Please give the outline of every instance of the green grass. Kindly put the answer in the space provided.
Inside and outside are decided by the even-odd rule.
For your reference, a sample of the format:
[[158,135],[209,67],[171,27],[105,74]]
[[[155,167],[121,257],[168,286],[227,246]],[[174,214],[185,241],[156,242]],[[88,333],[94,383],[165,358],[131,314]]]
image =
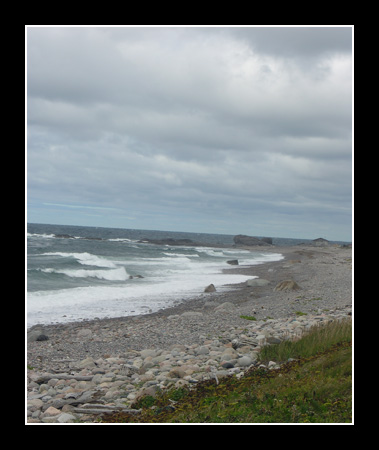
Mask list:
[[219,385],[213,380],[201,382],[192,390],[182,388],[163,393],[155,399],[151,398],[146,402],[141,414],[136,416],[117,414],[103,418],[104,422],[139,423],[352,423],[352,328],[351,321],[331,323],[323,327],[316,327],[291,345],[286,342],[265,347],[261,354],[261,361],[297,358],[284,364],[277,370],[258,368],[250,369],[243,378],[229,377],[220,379]]
[[271,360],[279,362],[287,361],[290,358],[306,358],[324,351],[333,346],[342,342],[351,342],[352,336],[352,324],[351,320],[347,320],[340,322],[330,322],[325,325],[314,326],[306,333],[297,340],[291,341],[292,340],[283,341],[281,344],[273,346],[265,346],[260,353],[260,359],[263,361],[269,361]]

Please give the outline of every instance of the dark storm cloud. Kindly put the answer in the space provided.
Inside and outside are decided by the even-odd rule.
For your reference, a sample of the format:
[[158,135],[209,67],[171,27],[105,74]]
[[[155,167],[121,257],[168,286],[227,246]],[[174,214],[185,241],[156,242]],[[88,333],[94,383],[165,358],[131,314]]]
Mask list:
[[[292,233],[289,215],[298,223],[305,220],[313,223],[313,229],[334,233],[341,229],[340,216],[344,215],[346,223],[345,236],[349,234],[351,211],[351,28],[145,28],[141,27],[119,28],[28,28],[28,194],[33,203],[77,204],[95,208],[113,208],[140,219],[135,228],[168,228],[173,217],[186,210],[196,223],[185,222],[182,229],[196,228],[200,231],[211,231],[216,219],[222,224],[217,231],[235,233],[236,229],[254,234],[264,234],[263,224],[282,235]],[[338,230],[334,231],[334,218],[338,214]],[[123,222],[115,216],[113,224],[119,226]],[[281,217],[284,229],[280,232]]]

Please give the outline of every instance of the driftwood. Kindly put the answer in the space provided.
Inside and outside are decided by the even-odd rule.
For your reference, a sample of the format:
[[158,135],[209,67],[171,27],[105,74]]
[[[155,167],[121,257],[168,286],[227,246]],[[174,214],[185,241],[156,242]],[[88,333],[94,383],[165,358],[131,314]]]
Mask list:
[[141,412],[141,409],[130,409],[121,407],[104,405],[102,404],[85,404],[80,407],[75,408],[74,413],[87,414],[111,414],[119,412],[133,414],[137,414]]

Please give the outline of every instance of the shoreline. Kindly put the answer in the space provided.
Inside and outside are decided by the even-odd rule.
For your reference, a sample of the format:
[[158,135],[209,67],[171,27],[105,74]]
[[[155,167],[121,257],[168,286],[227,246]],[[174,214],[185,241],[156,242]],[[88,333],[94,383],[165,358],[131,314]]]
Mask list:
[[[268,310],[278,318],[286,316],[291,312],[282,307],[295,298],[305,294],[304,290],[311,290],[306,286],[297,291],[282,293],[274,291],[276,284],[287,279],[293,279],[301,285],[307,282],[307,277],[314,275],[317,270],[310,270],[310,266],[320,263],[319,259],[326,258],[320,264],[334,264],[330,259],[341,255],[351,259],[352,249],[334,246],[319,248],[305,245],[265,248],[265,252],[282,254],[284,258],[278,261],[273,261],[251,266],[231,266],[223,269],[224,273],[236,273],[265,279],[270,282],[265,286],[248,287],[245,282],[227,285],[231,288],[223,292],[204,293],[189,299],[178,300],[178,304],[153,312],[144,314],[94,319],[84,319],[80,321],[45,324],[36,324],[27,329],[28,333],[36,329],[40,329],[47,334],[54,334],[66,328],[73,329],[95,327],[114,323],[121,325],[128,322],[134,323],[138,321],[153,320],[157,318],[166,318],[173,315],[178,315],[192,311],[203,311],[207,314],[212,311],[212,306],[216,306],[224,302],[233,302],[238,309],[244,310],[258,305],[265,311],[257,311],[257,319],[261,318]],[[252,251],[262,251],[262,247],[244,247],[244,249]],[[278,303],[277,308],[272,303],[273,298],[281,298],[282,303]],[[351,297],[351,287],[347,291],[347,298]],[[341,306],[337,300],[335,305],[331,304],[329,306]],[[316,286],[312,286],[311,292],[315,291]],[[326,286],[321,286],[324,291]],[[316,257],[316,261],[312,260]],[[321,284],[325,285],[325,281]]]
[[[106,403],[107,394],[110,406],[126,402],[120,393],[117,399],[106,393],[111,387],[94,383],[97,371],[104,367],[104,377],[107,370],[113,374],[118,383],[139,381],[139,386],[144,384],[141,380],[146,375],[145,386],[153,387],[169,381],[160,381],[156,372],[161,370],[160,365],[166,363],[163,359],[159,364],[153,359],[163,357],[172,362],[172,367],[182,366],[190,360],[196,365],[202,364],[201,370],[214,363],[222,373],[222,353],[216,357],[216,349],[224,350],[229,346],[233,336],[244,336],[255,341],[248,354],[252,365],[259,347],[258,341],[264,329],[267,336],[281,338],[294,330],[300,330],[312,323],[352,314],[352,249],[335,246],[320,247],[302,246],[261,248],[264,252],[281,253],[285,259],[248,267],[231,266],[223,271],[250,275],[259,280],[267,280],[260,286],[249,286],[247,282],[230,286],[231,290],[206,293],[168,308],[150,314],[47,325],[36,325],[28,329],[27,356],[28,372],[28,397],[33,401],[28,411],[30,421],[54,421],[54,417],[44,420],[46,406],[67,404],[70,391],[65,394],[54,388],[44,397],[40,384],[34,381],[42,374],[71,374],[75,372],[83,377],[90,376],[92,381],[77,381],[76,388],[77,392],[97,391],[96,395],[104,395],[101,402]],[[136,367],[145,361],[148,348],[155,367],[148,366],[123,382],[116,360]],[[292,280],[300,287],[296,290],[274,290],[283,280]],[[230,371],[241,371],[240,363],[245,355],[240,352]],[[132,400],[138,393],[136,387],[126,388],[127,399]],[[195,382],[187,372],[183,379],[174,377],[173,381],[187,383]],[[32,341],[33,333],[45,335],[48,340]],[[64,389],[73,389],[73,382],[67,381]],[[201,348],[205,356],[197,353]],[[88,368],[83,361],[90,361]],[[257,247],[246,249],[256,251]],[[84,390],[85,383],[89,383]]]
[[[352,250],[350,247],[345,248],[335,245],[321,248],[308,245],[297,245],[295,246],[249,247],[240,247],[246,250],[257,252],[278,253],[282,255],[283,259],[276,261],[271,261],[255,265],[247,266],[232,265],[223,269],[223,273],[243,274],[248,276],[268,279],[270,285],[259,287],[254,289],[258,296],[268,296],[275,286],[273,284],[276,278],[285,277],[289,280],[295,276],[293,272],[297,272],[295,264],[301,263],[306,257],[313,258],[314,254],[321,256],[330,252],[336,252],[340,250],[343,252],[350,252],[350,259]],[[36,324],[26,328],[28,333],[36,328],[53,331],[55,328],[85,326],[90,326],[104,322],[114,321],[121,322],[125,320],[133,320],[166,316],[183,313],[194,308],[202,307],[205,299],[211,299],[216,302],[232,296],[236,304],[241,303],[241,297],[252,293],[250,288],[246,287],[246,282],[223,285],[231,288],[223,292],[217,291],[213,293],[204,293],[192,298],[178,300],[176,304],[160,310],[149,313],[134,315],[110,317],[91,319],[83,319],[79,321],[66,322],[46,324]]]

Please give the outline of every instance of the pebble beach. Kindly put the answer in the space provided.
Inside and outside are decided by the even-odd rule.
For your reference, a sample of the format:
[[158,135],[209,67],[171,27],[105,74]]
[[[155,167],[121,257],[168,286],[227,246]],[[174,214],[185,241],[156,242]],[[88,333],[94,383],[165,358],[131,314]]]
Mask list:
[[[259,351],[265,345],[272,345],[286,339],[294,339],[315,324],[352,317],[352,249],[348,246],[329,245],[324,247],[300,245],[291,247],[274,247],[268,250],[285,256],[282,260],[249,267],[230,266],[226,271],[238,271],[252,277],[247,282],[232,286],[228,292],[223,291],[205,292],[199,297],[183,302],[179,299],[175,306],[151,314],[50,325],[36,325],[27,330],[26,419],[27,424],[96,424],[99,418],[118,411],[138,412],[134,405],[139,398],[173,387],[194,386],[202,380],[232,375],[240,377],[252,366],[258,364]],[[275,370],[277,362],[271,361],[267,368]]]

